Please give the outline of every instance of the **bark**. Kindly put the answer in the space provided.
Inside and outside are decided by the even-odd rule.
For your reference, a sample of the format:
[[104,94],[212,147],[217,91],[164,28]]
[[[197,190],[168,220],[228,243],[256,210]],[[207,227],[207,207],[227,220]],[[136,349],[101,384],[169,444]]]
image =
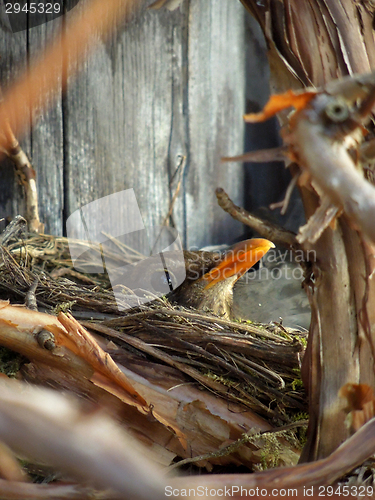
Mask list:
[[[374,265],[373,249],[363,234],[355,228],[345,212],[338,220],[335,229],[328,227],[314,244],[303,243],[305,247],[315,251],[316,259],[312,264],[315,282],[308,291],[312,308],[312,317],[308,347],[304,367],[305,380],[309,389],[310,419],[307,443],[301,460],[310,461],[328,456],[350,435],[344,423],[344,402],[338,397],[338,391],[346,382],[375,384],[373,350],[375,330],[375,284],[372,272]],[[271,87],[273,91],[284,92],[290,88],[297,89],[306,86],[321,86],[336,78],[357,73],[368,73],[375,68],[375,49],[372,25],[375,5],[371,2],[348,0],[268,0],[261,2],[250,0],[240,0],[255,17],[263,30],[267,42],[271,74]],[[301,191],[307,219],[318,209],[321,200],[317,194],[302,186]],[[285,113],[280,113],[280,120],[285,123]]]

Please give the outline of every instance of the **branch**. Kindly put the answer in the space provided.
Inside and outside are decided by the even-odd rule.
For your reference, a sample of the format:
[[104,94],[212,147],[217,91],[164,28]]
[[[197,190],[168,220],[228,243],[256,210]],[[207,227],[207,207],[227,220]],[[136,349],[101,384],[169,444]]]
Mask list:
[[[359,137],[358,130],[364,132],[362,122],[367,119],[375,103],[375,73],[344,78],[329,83],[323,88],[317,90],[307,89],[297,92],[289,91],[283,94],[272,96],[261,113],[245,115],[245,121],[253,123],[264,121],[282,110],[294,107],[296,111],[289,120],[289,129],[284,138],[290,148],[289,153],[305,171],[305,181],[311,178],[311,185],[321,198],[324,194],[329,197],[324,203],[313,224],[308,224],[298,238],[300,242],[307,239],[311,242],[316,241],[322,231],[334,220],[341,209],[347,214],[355,228],[361,230],[371,241],[375,243],[375,225],[374,221],[375,205],[375,187],[366,180],[350,154],[347,138],[358,144]],[[313,235],[313,230],[319,220],[323,224],[320,231]],[[337,207],[331,207],[329,201]]]
[[221,188],[216,188],[216,194],[219,206],[236,220],[250,227],[259,233],[263,237],[288,248],[299,248],[295,233],[287,230],[268,221],[262,219],[251,214],[244,209],[235,205],[224,190]]
[[285,145],[271,149],[267,149],[248,152],[241,155],[234,156],[230,157],[222,157],[221,160],[223,162],[240,162],[261,163],[281,161],[285,161],[287,158],[287,148]]

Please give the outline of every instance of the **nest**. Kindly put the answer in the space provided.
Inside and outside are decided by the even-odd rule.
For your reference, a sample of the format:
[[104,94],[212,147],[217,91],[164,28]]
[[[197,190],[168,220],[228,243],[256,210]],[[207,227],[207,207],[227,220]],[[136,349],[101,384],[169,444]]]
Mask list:
[[[254,411],[275,425],[285,425],[305,416],[307,411],[306,399],[302,386],[299,369],[306,339],[306,333],[288,330],[279,324],[267,325],[234,322],[214,316],[171,305],[165,297],[120,313],[106,273],[94,275],[75,271],[71,260],[67,238],[48,235],[28,234],[21,239],[0,248],[1,298],[7,299],[25,297],[33,283],[37,282],[36,297],[39,309],[53,314],[68,310],[89,330],[105,337],[113,342],[108,350],[115,361],[121,359],[123,364],[129,363],[133,364],[149,362],[172,366],[228,402],[235,402]],[[139,254],[119,243],[107,262],[118,267],[140,260]],[[89,243],[81,241],[68,242],[88,249],[81,254],[90,256],[90,262],[80,261],[80,269],[92,264],[93,253],[99,251]]]

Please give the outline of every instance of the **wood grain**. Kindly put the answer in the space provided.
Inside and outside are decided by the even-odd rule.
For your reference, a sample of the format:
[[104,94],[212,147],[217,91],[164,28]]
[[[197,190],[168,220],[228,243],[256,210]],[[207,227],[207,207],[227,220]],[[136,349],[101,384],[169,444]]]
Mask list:
[[[170,222],[175,225],[187,246],[220,243],[231,240],[242,233],[240,225],[231,221],[216,204],[215,188],[220,185],[227,189],[238,204],[243,201],[242,167],[236,164],[228,166],[220,163],[220,157],[242,152],[244,131],[242,117],[245,107],[245,71],[244,10],[240,3],[223,0],[185,2],[173,12],[164,9],[146,11],[127,26],[120,26],[107,41],[95,38],[96,48],[84,61],[77,76],[68,77],[67,91],[52,102],[47,112],[35,112],[32,117],[33,129],[22,138],[22,145],[31,156],[37,175],[42,220],[46,225],[46,232],[61,234],[67,217],[80,206],[123,189],[133,188],[145,223],[150,225],[163,224],[178,182],[174,175],[184,155],[187,160],[181,191],[176,200]],[[63,22],[68,24],[72,15],[80,11],[83,23],[89,1],[83,0],[65,16],[20,34],[3,34],[0,43],[0,72],[3,84],[14,80],[16,76],[36,54],[40,55]],[[0,217],[10,217],[22,212],[22,193],[14,181],[12,169],[4,160],[0,165]],[[119,207],[119,218],[127,214]]]

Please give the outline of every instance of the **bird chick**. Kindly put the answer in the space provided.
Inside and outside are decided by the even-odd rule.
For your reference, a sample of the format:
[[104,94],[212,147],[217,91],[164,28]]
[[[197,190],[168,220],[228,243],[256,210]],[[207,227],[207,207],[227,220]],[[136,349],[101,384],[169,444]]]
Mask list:
[[[274,244],[266,239],[258,238],[242,241],[226,251],[223,255],[216,254],[216,259],[213,257],[205,262],[208,268],[204,269],[204,273],[199,273],[199,269],[192,267],[199,276],[192,280],[192,270],[191,261],[187,260],[186,264],[187,272],[187,278],[181,286],[169,296],[170,300],[186,307],[194,308],[198,310],[211,312],[219,316],[233,319],[233,288],[238,279],[249,269],[254,265],[267,253],[270,248],[274,248]],[[190,257],[185,253],[185,259]]]

